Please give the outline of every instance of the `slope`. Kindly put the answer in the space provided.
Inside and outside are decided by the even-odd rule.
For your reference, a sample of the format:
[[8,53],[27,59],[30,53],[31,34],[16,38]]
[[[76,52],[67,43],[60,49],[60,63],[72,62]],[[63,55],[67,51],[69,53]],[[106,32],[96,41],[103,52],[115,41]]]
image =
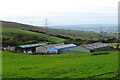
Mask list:
[[47,34],[37,33],[29,31],[16,29],[10,28],[2,28],[2,37],[3,43],[2,41],[3,46],[9,46],[7,45],[12,46],[10,45],[14,46],[20,44],[37,43],[40,42],[53,43],[57,43],[62,42],[65,40],[60,38],[59,38],[48,35]]
[[[20,23],[12,22],[2,21],[2,25],[3,27],[12,28],[26,30],[37,32],[40,31],[38,32],[49,34],[49,33],[56,34],[64,35],[67,36],[65,35],[73,37],[88,38],[86,39],[91,38],[99,38],[100,36],[100,34],[98,33],[92,32],[82,31],[70,30],[56,29],[46,28],[34,26],[29,25]],[[117,37],[117,34],[107,33],[102,33],[102,37],[104,38]]]

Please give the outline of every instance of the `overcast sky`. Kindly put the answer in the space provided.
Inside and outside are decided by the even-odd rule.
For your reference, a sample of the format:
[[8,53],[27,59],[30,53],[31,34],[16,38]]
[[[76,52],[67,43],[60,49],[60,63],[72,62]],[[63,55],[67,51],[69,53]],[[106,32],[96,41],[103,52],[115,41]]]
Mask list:
[[118,12],[118,1],[120,0],[1,0],[0,3],[0,19],[3,20],[13,21],[27,23],[38,25],[42,25],[45,24],[45,18],[47,18],[49,23],[52,25],[70,25],[87,24],[117,24]]

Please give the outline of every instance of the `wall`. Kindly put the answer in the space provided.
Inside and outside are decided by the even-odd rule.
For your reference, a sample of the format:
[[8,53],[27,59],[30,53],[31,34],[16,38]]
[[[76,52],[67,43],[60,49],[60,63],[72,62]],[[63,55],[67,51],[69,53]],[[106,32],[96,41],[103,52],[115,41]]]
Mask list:
[[56,48],[52,47],[36,47],[36,53],[49,53],[47,54],[53,53],[57,53],[58,51]]
[[54,47],[49,47],[48,50],[50,53],[58,53],[58,49],[57,49]]
[[36,47],[36,53],[47,53],[47,48],[45,47]]
[[103,47],[95,49],[95,51],[106,50],[106,49],[110,49],[110,47],[108,46],[104,47]]

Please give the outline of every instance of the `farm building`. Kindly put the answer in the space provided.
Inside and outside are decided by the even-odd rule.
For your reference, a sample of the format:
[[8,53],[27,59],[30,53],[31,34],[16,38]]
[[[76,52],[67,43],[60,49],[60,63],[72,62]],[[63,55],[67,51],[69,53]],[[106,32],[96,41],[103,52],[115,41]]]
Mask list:
[[76,47],[66,49],[62,49],[61,52],[62,53],[80,53],[84,52],[89,53],[91,51],[87,49],[80,46],[76,46]]
[[81,45],[81,47],[85,48],[89,50],[90,50],[90,52],[98,51],[103,50],[110,49],[110,46],[104,43],[100,42],[96,43],[94,43],[83,45]]
[[36,51],[36,47],[43,46],[44,45],[48,45],[45,43],[38,43],[36,44],[31,44],[23,45],[19,45],[15,47],[15,51],[19,52],[28,53],[35,53]]
[[64,45],[64,43],[59,43],[57,44],[52,44],[41,46],[36,48],[36,53],[57,53],[57,50],[51,47],[55,46]]
[[87,44],[75,47],[67,49],[64,49],[60,52],[63,53],[81,53],[79,52],[90,53],[91,52],[103,50],[110,49],[110,46],[105,44],[101,42],[97,42],[99,43],[95,43]]
[[68,48],[75,47],[77,45],[73,44],[66,44],[62,43],[60,44],[54,44],[42,46],[36,48],[36,53],[49,53],[47,54],[52,53],[58,53],[59,55],[60,51],[60,50]]

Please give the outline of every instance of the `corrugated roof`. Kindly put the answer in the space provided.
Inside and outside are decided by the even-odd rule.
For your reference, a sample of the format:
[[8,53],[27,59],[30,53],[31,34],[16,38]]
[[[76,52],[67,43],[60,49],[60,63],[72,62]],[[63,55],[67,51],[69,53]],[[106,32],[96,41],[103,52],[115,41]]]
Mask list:
[[65,44],[63,45],[53,46],[58,49],[59,49],[71,47],[75,47],[77,45],[73,44]]
[[89,50],[80,46],[76,46],[76,47],[69,48],[67,49],[63,49],[66,50],[74,51],[83,52],[91,52]]
[[45,43],[39,43],[35,44],[30,44],[24,45],[20,45],[18,46],[22,48],[35,47],[44,45],[48,45]]
[[103,47],[110,46],[101,42],[97,42],[99,43],[94,43],[82,45],[80,46],[88,49],[91,50]]
[[52,44],[40,46],[43,47],[50,47],[57,46],[64,45],[64,43],[60,43],[56,44]]

